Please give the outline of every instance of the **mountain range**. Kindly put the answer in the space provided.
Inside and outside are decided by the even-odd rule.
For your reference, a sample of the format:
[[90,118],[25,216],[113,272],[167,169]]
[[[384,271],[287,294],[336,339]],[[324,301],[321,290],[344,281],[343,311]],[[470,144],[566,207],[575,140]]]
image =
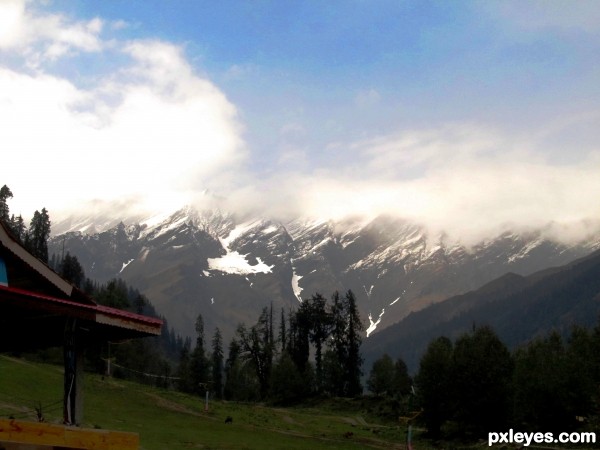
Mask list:
[[369,340],[380,331],[418,311],[454,296],[474,290],[508,273],[524,277],[546,268],[563,265],[589,254],[600,247],[600,232],[570,244],[562,243],[549,237],[545,230],[531,230],[527,232],[504,232],[467,246],[443,233],[433,234],[418,224],[395,217],[381,216],[372,219],[320,220],[304,218],[284,222],[264,217],[239,218],[235,215],[217,210],[202,210],[186,207],[172,213],[140,220],[106,221],[85,217],[53,225],[55,232],[49,243],[50,254],[60,255],[69,252],[77,257],[89,278],[102,282],[118,276],[146,295],[161,314],[182,334],[194,337],[194,324],[198,314],[202,314],[207,332],[219,327],[225,339],[232,338],[238,323],[254,324],[263,308],[273,305],[274,311],[294,309],[302,299],[318,293],[329,296],[335,291],[354,290]]
[[600,323],[600,250],[589,255],[560,267],[548,268],[527,276],[508,273],[473,291],[453,297],[424,309],[410,314],[399,322],[377,333],[363,343],[363,351],[366,356],[365,366],[370,367],[373,359],[385,353],[404,360],[411,371],[415,372],[429,342],[440,335],[453,339],[479,325],[490,325],[509,348],[514,348],[538,337],[543,337],[553,330],[563,336],[568,336],[574,326],[592,327]]

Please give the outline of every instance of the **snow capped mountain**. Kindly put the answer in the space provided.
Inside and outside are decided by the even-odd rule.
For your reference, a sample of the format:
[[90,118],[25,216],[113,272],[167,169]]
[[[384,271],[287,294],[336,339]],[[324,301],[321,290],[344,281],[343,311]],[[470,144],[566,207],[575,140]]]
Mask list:
[[565,264],[600,247],[599,235],[569,246],[545,238],[542,230],[521,234],[508,232],[467,247],[443,234],[432,236],[422,226],[400,219],[382,216],[370,221],[359,218],[336,221],[301,219],[283,222],[260,217],[240,220],[234,215],[215,210],[199,211],[188,207],[170,214],[116,224],[98,232],[83,232],[76,227],[51,239],[50,253],[70,252],[78,257],[88,276],[101,282],[118,276],[143,292],[180,332],[192,335],[195,318],[201,312],[208,327],[219,327],[225,336],[231,336],[239,322],[254,323],[262,308],[272,303],[275,310],[293,308],[300,300],[318,292],[328,297],[335,291],[353,290],[356,294],[368,334],[397,322],[411,312],[454,295],[474,289],[507,272],[526,275],[547,267]]

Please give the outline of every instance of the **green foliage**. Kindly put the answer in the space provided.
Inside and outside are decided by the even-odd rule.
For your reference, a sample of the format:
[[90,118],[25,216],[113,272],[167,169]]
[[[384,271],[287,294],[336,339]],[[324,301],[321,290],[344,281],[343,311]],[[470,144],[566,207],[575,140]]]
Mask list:
[[362,375],[361,367],[363,360],[360,354],[360,346],[362,341],[361,332],[365,329],[359,315],[358,308],[354,294],[349,290],[346,294],[344,303],[347,320],[347,359],[344,364],[347,373],[346,386],[346,390],[345,394],[348,396],[355,396],[362,393],[362,387],[360,379]]
[[271,371],[274,352],[274,345],[272,327],[272,308],[270,314],[268,309],[264,308],[257,323],[249,331],[242,323],[238,328],[237,333],[241,350],[242,350],[241,356],[243,360],[250,364],[254,369],[260,385],[260,398],[266,398],[269,391]]
[[513,371],[513,363],[510,353],[491,328],[487,327],[478,327],[471,333],[466,334],[457,339],[454,348],[452,374],[452,378],[456,404],[454,418],[465,432],[472,432],[474,436],[485,437],[491,429],[504,429],[508,423],[510,400],[510,384]]
[[515,383],[515,421],[527,429],[543,429],[555,432],[574,430],[579,424],[575,417],[587,417],[595,413],[594,402],[597,398],[599,381],[597,369],[598,360],[597,345],[593,335],[581,328],[575,328],[571,334],[568,345],[564,344],[561,338],[556,332],[546,337],[537,339],[525,347],[518,349],[515,354],[516,365],[514,377]]
[[[88,365],[98,372],[104,373],[106,368],[106,359],[111,358],[114,376],[153,385],[168,386],[172,384],[174,367],[179,365],[179,361],[184,351],[184,340],[170,328],[167,320],[163,317],[163,325],[160,336],[125,342],[104,344],[103,346],[91,348],[87,353]],[[137,313],[156,317],[156,311],[148,299],[137,290],[130,287],[122,280],[114,279],[103,285],[99,285],[86,278],[83,284],[84,291],[100,304]],[[188,343],[187,356],[189,365],[190,352]],[[191,380],[184,381],[191,385]]]
[[392,398],[400,398],[408,395],[411,387],[411,379],[408,373],[407,367],[402,359],[398,359],[395,363],[388,354],[385,354],[374,362],[367,382],[367,386],[372,393],[378,396],[386,396]]
[[4,221],[5,223],[9,223],[9,208],[7,202],[8,199],[13,197],[13,193],[7,185],[3,185],[0,189],[0,220]]
[[368,388],[374,395],[389,395],[391,394],[394,377],[394,364],[392,359],[388,354],[384,354],[382,357],[375,361],[371,370],[367,383]]
[[493,429],[516,429],[532,432],[543,430],[555,433],[585,429],[596,430],[599,424],[600,388],[600,322],[592,332],[576,326],[565,343],[556,331],[545,337],[540,337],[517,349],[512,356],[490,327],[480,327],[458,338],[455,344],[445,337],[432,340],[421,360],[416,381],[419,405],[423,408],[421,417],[431,437],[480,438]]
[[191,391],[187,391],[202,395],[209,389],[210,381],[209,377],[210,369],[210,362],[206,355],[204,347],[204,324],[202,316],[198,315],[195,326],[197,335],[196,344],[190,356],[189,371],[190,369],[190,380],[189,380]]
[[400,358],[395,361],[394,367],[394,375],[392,387],[392,395],[396,397],[403,397],[408,396],[410,392],[412,387],[412,378],[410,377],[406,363]]
[[440,437],[442,424],[451,417],[453,402],[451,373],[453,369],[453,343],[447,338],[441,337],[432,341],[421,359],[418,373],[416,380],[420,404],[423,409],[422,418],[431,436],[435,438]]
[[338,397],[344,396],[342,381],[345,376],[343,362],[340,360],[339,353],[332,349],[328,349],[324,354],[323,361],[322,388],[323,392],[330,395]]
[[251,361],[242,357],[242,348],[240,343],[235,338],[230,342],[228,356],[225,365],[225,369],[226,381],[224,387],[224,397],[226,400],[249,401],[256,401],[260,400],[260,384],[256,374],[256,370]]
[[178,389],[183,392],[190,393],[194,392],[194,388],[195,388],[192,374],[191,361],[191,339],[186,338],[182,347],[179,359],[179,364],[176,372]]
[[107,284],[98,288],[94,294],[94,299],[99,303],[103,305],[119,309],[128,310],[131,306],[128,294],[128,288],[126,283],[120,279],[112,279]]
[[316,382],[316,389],[319,393],[322,389],[323,378],[322,367],[322,358],[323,346],[330,333],[331,323],[331,316],[326,309],[326,300],[322,295],[317,293],[310,298],[303,301],[302,306],[306,308],[306,314],[308,318],[309,327],[308,328],[310,341],[314,344],[315,348]]
[[212,341],[212,354],[211,358],[212,364],[212,390],[217,399],[221,399],[223,395],[223,380],[224,358],[222,344],[222,339],[220,329],[216,328]]
[[48,241],[51,230],[51,224],[48,212],[44,207],[41,212],[36,210],[30,224],[29,231],[26,237],[25,244],[26,248],[35,256],[44,262],[48,263]]
[[67,253],[62,261],[59,266],[59,273],[63,278],[80,289],[85,279],[84,271],[76,256],[72,256],[68,251]]
[[[356,396],[362,394],[362,387],[360,379],[362,375],[361,365],[363,361],[359,351],[362,341],[361,334],[364,329],[358,310],[354,294],[349,290],[342,299],[337,292],[333,294],[330,309],[331,338],[329,342],[329,346],[334,355],[330,353],[327,360],[327,368],[323,370],[324,383],[328,392],[334,395],[346,397]],[[332,378],[335,373],[340,377],[336,380]]]
[[[225,399],[248,398],[247,389],[241,389],[240,377],[248,377],[248,370],[254,370],[254,378],[259,384],[259,398],[279,402],[289,402],[317,394],[325,394],[337,396],[356,396],[362,392],[361,377],[362,358],[360,352],[362,325],[354,295],[349,290],[343,299],[335,292],[330,306],[322,295],[316,294],[302,302],[297,311],[290,311],[287,319],[282,309],[278,337],[275,341],[272,308],[264,308],[256,324],[249,328],[244,324],[239,325],[236,338],[231,343],[225,369],[226,380],[224,388]],[[314,366],[310,361],[314,353]]]
[[439,437],[443,423],[453,420],[464,435],[482,437],[491,429],[505,429],[509,416],[511,378],[513,371],[513,362],[509,352],[490,327],[481,327],[459,337],[454,345],[446,338],[439,338],[431,343],[421,361],[417,382],[423,413],[423,418],[432,436]]
[[288,352],[284,352],[273,367],[271,378],[271,385],[269,397],[272,402],[279,404],[291,404],[303,399],[310,395],[311,391],[310,380],[305,378],[299,371]]

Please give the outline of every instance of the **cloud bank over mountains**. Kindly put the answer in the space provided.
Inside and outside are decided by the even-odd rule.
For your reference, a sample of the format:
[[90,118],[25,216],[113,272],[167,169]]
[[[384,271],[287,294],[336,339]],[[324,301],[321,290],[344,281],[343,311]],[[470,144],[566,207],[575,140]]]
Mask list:
[[[135,36],[135,28],[126,21],[97,17],[82,19],[45,8],[42,3],[19,0],[10,0],[0,3],[0,111],[2,158],[0,181],[13,189],[12,212],[29,218],[34,209],[45,206],[56,219],[92,206],[122,217],[150,211],[169,211],[187,203],[286,218],[298,215],[338,218],[350,215],[398,215],[471,240],[507,227],[538,227],[554,222],[565,236],[578,236],[600,218],[600,136],[588,130],[600,119],[599,105],[583,104],[573,111],[566,108],[565,117],[544,123],[536,121],[511,128],[502,123],[449,117],[420,126],[399,125],[382,131],[365,130],[361,137],[342,133],[320,145],[304,143],[303,136],[322,132],[299,122],[269,131],[287,138],[281,147],[268,150],[274,157],[259,171],[256,161],[266,156],[248,136],[248,114],[202,68],[202,59],[195,58],[185,43],[145,35]],[[386,91],[370,87],[349,93],[355,108],[385,108]],[[550,11],[535,29],[546,29],[557,14]],[[588,14],[580,33],[595,33]],[[498,14],[512,21],[512,10],[508,4]],[[202,195],[207,187],[215,196]],[[589,42],[597,42],[597,32]],[[513,19],[512,26],[523,26]]]

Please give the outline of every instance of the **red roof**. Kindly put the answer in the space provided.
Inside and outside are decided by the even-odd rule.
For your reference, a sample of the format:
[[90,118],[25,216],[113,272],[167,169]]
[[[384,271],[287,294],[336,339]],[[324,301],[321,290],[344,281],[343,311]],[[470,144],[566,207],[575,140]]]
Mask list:
[[3,257],[9,271],[8,286],[0,285],[0,347],[4,349],[15,348],[20,345],[25,347],[40,346],[50,346],[63,340],[65,319],[77,319],[82,321],[82,327],[92,340],[116,340],[160,335],[163,321],[159,319],[97,304],[93,299],[58,275],[44,263],[32,255],[21,245],[4,225],[0,223],[0,257]]

